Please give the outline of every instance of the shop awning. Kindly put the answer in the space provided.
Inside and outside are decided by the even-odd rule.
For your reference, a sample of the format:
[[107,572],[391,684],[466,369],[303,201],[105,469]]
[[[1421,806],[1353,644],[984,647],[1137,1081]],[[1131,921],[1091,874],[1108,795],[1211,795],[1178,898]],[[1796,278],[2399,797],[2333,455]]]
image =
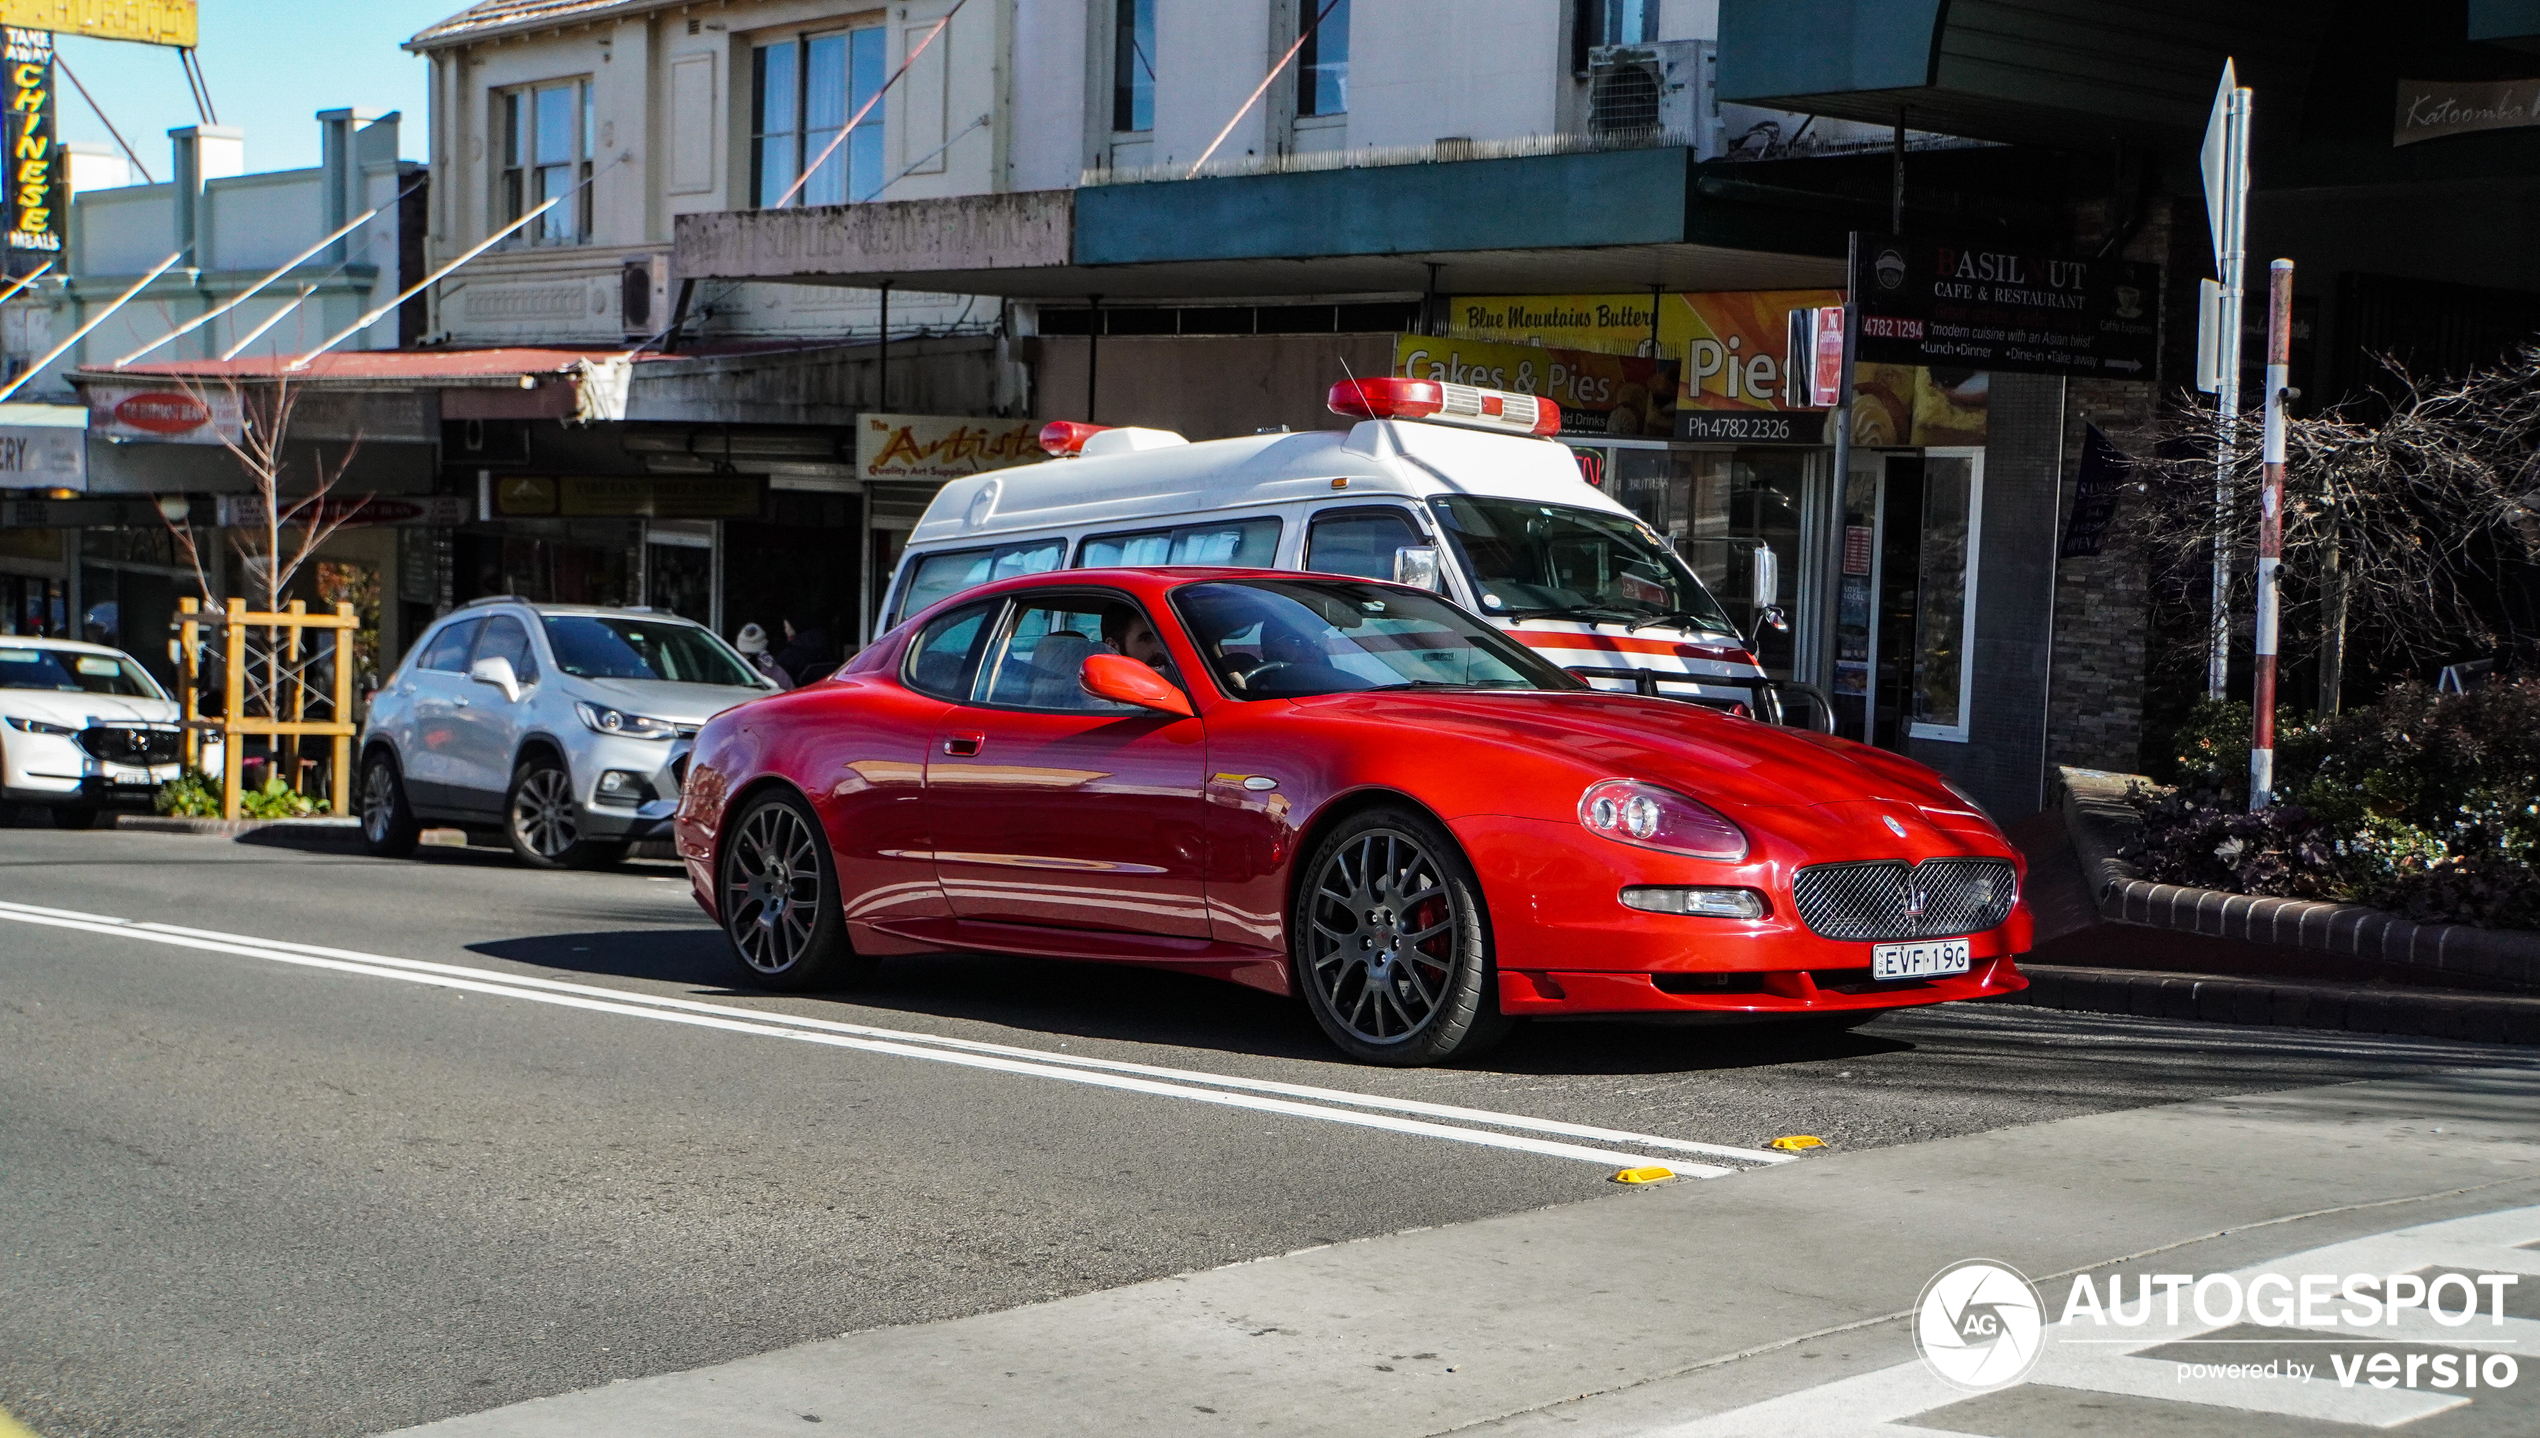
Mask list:
[[1389,296],[1429,293],[1526,293],[1799,288],[1841,283],[1842,230],[1819,215],[1736,198],[1681,146],[1291,171],[929,200],[680,215],[675,269],[684,279],[748,279],[1035,298],[1178,299]]

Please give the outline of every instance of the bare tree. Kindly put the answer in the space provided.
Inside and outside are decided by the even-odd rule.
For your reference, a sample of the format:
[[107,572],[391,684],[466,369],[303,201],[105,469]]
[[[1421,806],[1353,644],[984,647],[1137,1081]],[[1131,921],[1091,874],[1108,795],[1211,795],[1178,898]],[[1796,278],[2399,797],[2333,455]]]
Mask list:
[[[2287,421],[2288,472],[2282,531],[2286,571],[2316,586],[2330,624],[2341,630],[2347,619],[2416,657],[2498,645],[2502,618],[2496,598],[2508,565],[2540,563],[2540,344],[2456,380],[2423,380],[2385,357],[2384,417],[2372,417],[2362,403]],[[2135,439],[2143,494],[2119,526],[2155,562],[2190,570],[2210,562],[2218,535],[2228,542],[2244,606],[2255,557],[2261,480],[2256,413],[2243,417],[2225,504],[2217,500],[2214,467],[2217,410],[2180,404]]]
[[[180,379],[183,392],[207,409],[235,406],[242,420],[237,438],[221,433],[221,443],[254,483],[257,502],[253,523],[226,530],[251,600],[268,613],[281,612],[293,581],[334,534],[353,519],[369,495],[339,498],[336,493],[362,446],[357,433],[332,460],[314,444],[306,466],[295,465],[285,450],[300,392],[287,374],[277,374],[270,384],[247,385],[228,375],[211,385]],[[275,627],[250,633],[251,652],[242,676],[244,711],[279,718],[304,712],[311,695],[328,693],[312,679],[321,663],[351,663],[350,635],[339,632],[336,643],[322,651]],[[217,608],[203,554],[190,524],[168,522],[176,544],[196,576],[205,608]],[[296,761],[299,746],[295,737],[289,750]]]

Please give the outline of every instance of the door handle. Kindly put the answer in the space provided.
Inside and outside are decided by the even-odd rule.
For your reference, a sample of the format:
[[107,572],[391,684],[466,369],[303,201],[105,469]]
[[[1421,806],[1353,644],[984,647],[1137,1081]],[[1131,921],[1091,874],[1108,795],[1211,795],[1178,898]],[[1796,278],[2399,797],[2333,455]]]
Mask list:
[[948,736],[944,741],[943,750],[946,755],[956,757],[969,757],[979,755],[984,741],[984,734],[969,733]]
[[463,708],[470,707],[470,699],[463,697],[459,697],[454,700],[455,707]]

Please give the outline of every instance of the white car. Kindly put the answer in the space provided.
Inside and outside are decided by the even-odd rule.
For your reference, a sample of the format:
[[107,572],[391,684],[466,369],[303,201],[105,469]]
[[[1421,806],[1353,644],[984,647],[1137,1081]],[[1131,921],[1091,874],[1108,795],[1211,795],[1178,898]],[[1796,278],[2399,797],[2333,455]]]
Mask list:
[[424,821],[502,829],[519,859],[538,868],[587,867],[622,859],[630,842],[668,835],[690,742],[706,718],[777,688],[709,630],[673,615],[645,610],[531,603],[507,596],[474,600],[427,629],[371,702],[360,746],[359,810],[366,847],[391,858],[411,852]]
[[180,708],[135,658],[115,648],[72,640],[0,635],[0,797],[11,803],[49,806],[58,827],[91,828],[103,812],[120,809],[149,810],[157,787],[180,774]]

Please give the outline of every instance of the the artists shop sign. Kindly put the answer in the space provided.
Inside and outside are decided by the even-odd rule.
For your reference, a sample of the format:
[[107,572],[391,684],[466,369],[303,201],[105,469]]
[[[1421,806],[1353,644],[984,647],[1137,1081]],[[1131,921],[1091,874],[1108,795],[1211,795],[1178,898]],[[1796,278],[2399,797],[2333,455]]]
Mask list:
[[0,64],[4,64],[7,101],[8,191],[5,266],[10,275],[23,275],[58,258],[62,249],[69,189],[67,169],[56,147],[53,37],[45,31],[0,27]]
[[2117,261],[2059,257],[1976,244],[1890,236],[1863,236],[1852,289],[1861,309],[1854,357],[1861,362],[2147,380],[2155,373],[2157,268]]

